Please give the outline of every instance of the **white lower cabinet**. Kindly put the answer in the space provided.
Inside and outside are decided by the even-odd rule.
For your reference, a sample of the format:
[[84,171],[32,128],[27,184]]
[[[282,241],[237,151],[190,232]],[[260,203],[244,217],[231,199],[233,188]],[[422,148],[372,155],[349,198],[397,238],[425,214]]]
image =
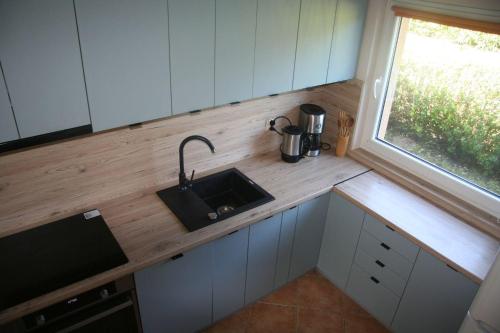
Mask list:
[[289,280],[295,279],[317,266],[320,251],[323,232],[327,213],[330,194],[329,193],[308,201],[298,206],[297,219],[290,265]]
[[363,270],[355,263],[352,267],[349,281],[346,290],[349,295],[381,322],[389,327],[399,302],[399,298],[383,285],[380,282],[377,278]]
[[460,326],[478,288],[476,284],[420,248],[398,233],[364,212],[336,194],[332,194],[322,245],[318,267],[328,278],[387,327],[398,333],[429,332],[456,332]]
[[430,254],[421,249],[410,278],[391,327],[395,332],[408,333],[418,332],[437,333],[457,332],[477,291],[479,286]]
[[223,237],[213,242],[213,263],[212,267],[213,289],[213,320],[217,321],[236,311],[244,306],[245,286],[246,279],[247,257],[249,227],[247,227]]
[[317,265],[326,276],[387,327],[399,333],[426,332],[457,332],[479,286],[397,233],[336,194],[326,194],[199,247],[169,260],[135,273],[136,287],[144,332],[195,332],[237,311],[245,305],[256,301]]
[[291,264],[294,237],[297,219],[298,205],[283,212],[279,241],[277,263],[276,268],[274,288],[278,288],[286,284],[289,280],[290,262]]
[[343,289],[346,287],[353,260],[355,255],[361,228],[363,224],[363,219],[365,215],[362,210],[338,195],[334,193],[331,194],[326,222],[319,259],[318,267],[325,276],[339,287]]
[[237,311],[245,305],[256,301],[292,279],[290,272],[294,266],[297,273],[316,266],[321,240],[329,193],[281,213],[278,213],[268,218],[177,256],[166,262],[158,264],[135,273],[135,280],[143,329],[145,333],[160,332],[195,332]]
[[211,276],[212,250],[213,243],[209,243],[198,247],[174,258],[168,262],[158,264],[135,273],[135,280],[142,325],[144,333],[173,332],[179,333],[196,331],[210,325],[212,321],[212,280]]
[[280,213],[250,226],[248,251],[247,278],[245,296],[245,304],[251,303],[271,292],[274,288],[274,281],[275,275],[282,214]]

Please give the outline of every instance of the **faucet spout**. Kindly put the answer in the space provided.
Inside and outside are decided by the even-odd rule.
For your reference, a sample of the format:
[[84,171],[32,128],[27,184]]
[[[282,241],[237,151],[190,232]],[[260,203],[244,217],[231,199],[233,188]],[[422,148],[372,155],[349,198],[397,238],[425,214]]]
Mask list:
[[179,189],[182,191],[187,190],[190,185],[190,181],[186,177],[184,169],[184,147],[189,141],[198,140],[203,142],[207,144],[210,149],[212,153],[215,153],[215,148],[211,141],[204,137],[199,135],[193,135],[184,139],[181,143],[179,147],[179,161],[180,165],[179,180]]

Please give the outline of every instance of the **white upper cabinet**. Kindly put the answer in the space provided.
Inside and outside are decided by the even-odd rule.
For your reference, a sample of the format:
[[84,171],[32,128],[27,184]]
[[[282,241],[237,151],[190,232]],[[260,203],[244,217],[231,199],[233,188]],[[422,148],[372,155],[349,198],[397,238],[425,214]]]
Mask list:
[[326,79],[330,54],[331,45],[337,0],[302,0],[300,14],[300,19],[298,35],[293,86],[293,90],[324,84],[326,83]]
[[171,115],[167,1],[165,0],[75,0],[76,8],[91,117],[94,131],[98,131],[168,116]]
[[253,74],[256,20],[257,0],[216,0],[216,30],[215,63],[215,104],[219,105],[227,103],[249,99],[252,97]]
[[90,124],[77,32],[73,2],[65,0],[1,0],[0,5],[0,57],[19,131],[22,138]]
[[258,97],[288,91],[292,89],[295,56],[300,6],[300,0],[259,0],[258,5],[256,39],[253,96]]
[[3,142],[14,140],[19,138],[17,130],[8,95],[3,76],[0,70],[0,143]]
[[174,114],[182,113],[214,106],[215,28],[215,0],[168,0],[170,38],[172,109]]
[[328,70],[327,83],[341,81],[351,79],[355,77],[357,67],[359,51],[361,44],[367,8],[367,0],[338,0],[330,58]]

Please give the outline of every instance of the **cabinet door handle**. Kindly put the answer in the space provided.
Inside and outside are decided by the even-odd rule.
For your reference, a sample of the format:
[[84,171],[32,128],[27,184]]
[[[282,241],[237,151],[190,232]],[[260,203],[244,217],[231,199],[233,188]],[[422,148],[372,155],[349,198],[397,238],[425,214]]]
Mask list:
[[378,279],[372,276],[371,275],[370,279],[377,284],[381,283],[380,282]]
[[383,242],[381,244],[380,242],[380,247],[381,245],[384,249],[389,250],[392,248]]
[[180,253],[176,255],[172,257],[171,256],[171,260],[175,260],[179,259],[183,257],[183,255],[184,254]]
[[382,262],[378,260],[376,260],[375,263],[381,267],[385,267],[385,264]]

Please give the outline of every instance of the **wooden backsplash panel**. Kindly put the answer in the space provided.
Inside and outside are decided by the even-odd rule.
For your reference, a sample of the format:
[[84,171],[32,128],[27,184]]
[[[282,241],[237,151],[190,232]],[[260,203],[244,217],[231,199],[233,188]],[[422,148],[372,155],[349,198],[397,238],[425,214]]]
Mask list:
[[325,109],[327,113],[326,117],[325,130],[326,135],[322,136],[322,141],[335,144],[336,142],[338,130],[337,125],[338,115],[340,111],[344,111],[350,114],[355,120],[356,118],[361,91],[362,81],[357,80],[348,81],[350,83],[328,85],[318,88],[321,92],[319,100],[315,101]]
[[[196,113],[146,123],[135,129],[123,128],[76,139],[0,156],[0,223],[15,223],[18,230],[44,222],[44,217],[51,216],[51,220],[63,217],[78,211],[90,209],[105,201],[148,188],[161,188],[176,181],[178,176],[178,147],[184,137],[196,134],[207,136],[217,148],[214,156],[202,142],[191,142],[185,148],[185,164],[187,174],[193,169],[201,172],[249,157],[272,151],[279,153],[280,136],[268,130],[265,125],[268,120],[280,115],[288,115],[295,123],[298,118],[299,105],[305,103],[317,103],[327,110],[327,132],[328,142],[332,143],[336,129],[334,118],[339,102],[333,101],[359,97],[358,86],[350,84],[338,84],[318,88],[309,91],[305,90],[250,101],[235,105],[229,105]],[[347,103],[351,113],[358,101]],[[29,222],[24,220],[25,215],[32,217]],[[25,208],[19,212],[19,207]]]

